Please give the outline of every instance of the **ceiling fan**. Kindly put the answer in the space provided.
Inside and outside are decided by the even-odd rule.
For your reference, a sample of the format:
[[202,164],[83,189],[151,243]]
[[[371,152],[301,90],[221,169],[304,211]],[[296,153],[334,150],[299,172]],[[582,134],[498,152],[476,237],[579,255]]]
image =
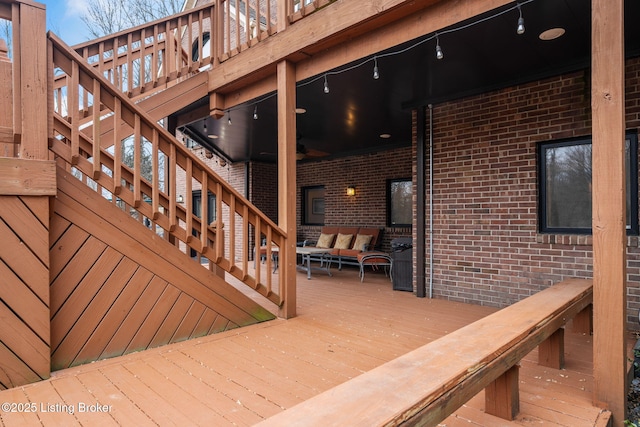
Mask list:
[[325,157],[329,155],[329,153],[311,148],[308,148],[303,144],[299,142],[296,145],[296,159],[301,160],[307,158],[318,158]]
[[[300,134],[298,134],[296,146],[296,160],[301,160],[309,158],[318,158],[325,157],[330,155],[330,153],[323,151],[307,147],[299,141],[303,138]],[[261,155],[275,156],[277,153],[265,152],[260,152]]]

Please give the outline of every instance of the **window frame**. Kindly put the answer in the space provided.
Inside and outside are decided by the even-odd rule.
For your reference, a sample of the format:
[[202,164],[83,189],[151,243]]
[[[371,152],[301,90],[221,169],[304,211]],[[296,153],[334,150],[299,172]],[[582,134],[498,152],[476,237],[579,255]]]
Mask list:
[[[326,200],[326,190],[324,185],[317,185],[313,186],[301,187],[301,216],[302,214],[301,225],[322,226],[325,224],[325,219],[324,204]],[[319,219],[320,215],[312,212],[314,199],[322,199],[322,221],[314,221],[314,219]],[[319,195],[322,191],[322,197],[312,197],[315,195]]]
[[[567,139],[559,141],[551,141],[540,143],[538,147],[537,159],[538,163],[538,210],[539,232],[545,234],[563,234],[592,235],[592,227],[551,227],[548,225],[547,210],[547,174],[546,149],[581,145],[592,144],[592,136],[586,136],[577,138]],[[626,229],[627,235],[639,235],[638,212],[638,137],[637,132],[627,132],[625,135],[625,141],[629,141],[629,170],[627,174],[629,185],[627,189],[627,195],[630,205],[630,218],[627,218],[627,222]]]
[[[386,221],[388,227],[412,227],[412,222],[409,223],[392,223],[393,213],[392,188],[392,184],[397,183],[408,182],[411,187],[410,203],[411,207],[413,203],[413,182],[411,177],[405,177],[399,178],[387,179],[386,184],[386,214],[387,218]],[[413,207],[412,209],[412,220],[413,222]]]

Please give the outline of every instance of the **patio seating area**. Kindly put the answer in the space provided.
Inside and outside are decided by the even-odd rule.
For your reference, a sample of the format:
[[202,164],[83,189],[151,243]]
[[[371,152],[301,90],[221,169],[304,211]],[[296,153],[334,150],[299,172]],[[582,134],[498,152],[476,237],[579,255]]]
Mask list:
[[[252,425],[485,316],[496,311],[492,308],[440,300],[419,299],[410,293],[393,291],[388,279],[382,271],[367,274],[367,281],[360,283],[358,268],[346,268],[331,277],[319,274],[310,282],[304,273],[298,272],[298,317],[288,320],[276,320],[56,372],[49,380],[0,392],[0,401],[20,404],[36,411],[0,412],[0,424],[4,426],[33,425]],[[537,349],[523,359],[520,372],[521,390],[521,412],[512,423],[484,413],[484,395],[480,393],[441,424],[446,426],[469,425],[601,425],[601,411],[592,405],[592,336],[566,333],[566,368],[561,370],[537,366]]]

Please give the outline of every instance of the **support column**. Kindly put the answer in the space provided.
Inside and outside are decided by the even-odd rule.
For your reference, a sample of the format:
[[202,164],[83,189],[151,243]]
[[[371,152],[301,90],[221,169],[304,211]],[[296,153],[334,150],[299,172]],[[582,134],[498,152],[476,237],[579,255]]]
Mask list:
[[296,119],[295,115],[296,93],[295,65],[288,61],[283,61],[277,64],[277,86],[278,128],[278,224],[287,234],[285,250],[280,252],[279,264],[280,282],[284,288],[280,291],[286,301],[280,309],[280,317],[290,318],[296,315],[296,212]]
[[594,403],[609,409],[613,415],[613,426],[623,426],[626,410],[626,243],[625,142],[624,53],[624,0],[592,0],[592,97],[593,139],[592,155],[593,219],[594,333]]

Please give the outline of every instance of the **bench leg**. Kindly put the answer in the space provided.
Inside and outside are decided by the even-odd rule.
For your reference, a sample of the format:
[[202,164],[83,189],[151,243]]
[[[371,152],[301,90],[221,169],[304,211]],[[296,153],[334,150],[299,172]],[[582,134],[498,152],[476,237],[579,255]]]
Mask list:
[[519,365],[515,365],[508,370],[485,388],[485,412],[492,415],[508,420],[513,420],[519,411]]
[[577,333],[587,334],[591,335],[593,332],[593,306],[590,304],[580,312],[573,318],[573,323],[572,332]]
[[538,361],[539,365],[557,369],[564,369],[564,328],[560,328],[538,346]]

